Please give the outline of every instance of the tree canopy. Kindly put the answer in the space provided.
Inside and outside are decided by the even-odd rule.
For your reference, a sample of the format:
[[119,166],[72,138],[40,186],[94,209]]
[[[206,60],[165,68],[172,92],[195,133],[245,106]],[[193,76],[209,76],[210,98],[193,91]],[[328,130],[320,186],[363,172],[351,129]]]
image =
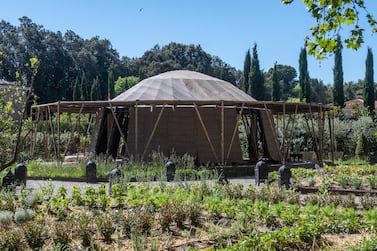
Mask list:
[[[359,49],[364,40],[365,27],[361,27],[360,24],[362,20],[366,20],[370,26],[372,32],[377,33],[377,22],[371,13],[369,13],[364,0],[333,0],[329,1],[319,0],[304,0],[303,2],[306,6],[307,11],[308,11],[317,24],[310,28],[311,33],[307,35],[308,54],[314,55],[317,59],[322,59],[335,51],[337,45],[336,41],[340,31],[345,26],[350,29],[349,35],[343,40],[347,48],[355,49]],[[283,4],[290,4],[295,0],[281,0]]]
[[[87,39],[82,38],[74,32],[69,30],[64,34],[47,30],[41,25],[35,24],[29,17],[21,17],[19,27],[2,20],[0,24],[0,51],[3,55],[0,67],[0,79],[11,81],[21,78],[23,85],[29,85],[32,75],[25,63],[32,57],[38,58],[41,64],[35,77],[34,91],[38,99],[38,103],[54,102],[58,100],[90,100],[94,98],[101,100],[107,100],[109,95],[114,98],[114,88],[115,80],[121,77],[135,76],[141,80],[148,77],[167,71],[184,69],[198,71],[230,82],[238,86],[241,73],[223,61],[219,57],[208,54],[198,45],[185,45],[173,42],[161,48],[158,44],[139,58],[119,57],[118,53],[112,46],[110,40],[102,39],[97,36]],[[98,96],[90,92],[98,90]],[[94,81],[97,86],[92,86]]]

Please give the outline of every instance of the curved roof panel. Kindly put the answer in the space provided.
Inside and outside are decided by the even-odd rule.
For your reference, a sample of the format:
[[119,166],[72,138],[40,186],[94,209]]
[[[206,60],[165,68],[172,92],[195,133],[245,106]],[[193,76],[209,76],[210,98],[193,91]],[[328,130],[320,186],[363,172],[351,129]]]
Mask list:
[[185,70],[179,70],[175,71],[171,71],[160,74],[143,80],[136,85],[111,100],[114,101],[158,100],[165,101],[212,101],[216,100],[231,101],[256,101],[256,100],[232,84],[228,82],[197,72]]

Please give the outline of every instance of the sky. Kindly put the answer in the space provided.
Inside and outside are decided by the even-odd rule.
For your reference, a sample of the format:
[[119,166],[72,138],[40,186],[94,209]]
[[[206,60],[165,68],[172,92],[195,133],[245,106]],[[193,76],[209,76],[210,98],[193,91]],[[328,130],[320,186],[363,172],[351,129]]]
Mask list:
[[[1,19],[18,26],[20,17],[27,16],[35,23],[42,26],[47,30],[64,33],[68,30],[72,30],[81,37],[87,39],[98,35],[101,39],[108,39],[121,56],[134,57],[141,57],[145,51],[149,50],[157,44],[163,46],[173,42],[187,44],[201,45],[202,49],[212,55],[217,56],[225,62],[239,70],[243,70],[243,64],[247,50],[252,48],[256,43],[260,65],[262,71],[268,71],[275,63],[293,66],[298,71],[298,64],[299,53],[304,44],[305,36],[310,33],[309,28],[315,24],[301,0],[296,0],[290,5],[283,5],[280,0],[137,0],[66,0],[62,1],[54,0],[0,0],[1,12]],[[368,47],[372,48],[375,59],[377,55],[377,34],[373,35],[366,23],[360,23],[365,29],[365,43],[358,51],[343,49],[343,60],[344,82],[355,81],[365,78],[365,61]],[[332,84],[334,59],[330,57],[325,60],[319,61],[308,55],[308,69],[310,77],[320,79],[326,84]],[[377,0],[365,0],[368,11],[377,17]]]

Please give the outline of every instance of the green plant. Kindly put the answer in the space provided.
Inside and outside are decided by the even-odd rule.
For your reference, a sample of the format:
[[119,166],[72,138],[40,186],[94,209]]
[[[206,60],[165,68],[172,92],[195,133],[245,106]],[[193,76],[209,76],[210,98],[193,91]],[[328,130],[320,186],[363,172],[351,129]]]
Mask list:
[[360,204],[364,209],[368,210],[373,208],[377,206],[377,198],[374,196],[369,195],[371,194],[366,194],[364,195],[359,197],[360,199]]
[[14,213],[10,211],[0,211],[0,225],[7,226],[12,223],[13,219],[13,217]]
[[106,243],[111,243],[112,241],[112,234],[115,232],[116,228],[114,222],[114,217],[110,214],[101,214],[103,215],[99,215],[96,219],[96,224]]
[[377,178],[375,176],[371,175],[369,176],[367,176],[366,179],[368,185],[371,189],[375,189],[377,186]]
[[166,230],[169,230],[170,225],[174,222],[174,208],[172,203],[166,203],[160,208],[159,213],[159,222],[162,228]]
[[0,191],[0,210],[6,210],[13,211],[15,210],[15,206],[14,201],[15,203],[15,191],[3,189],[1,190]]
[[348,186],[349,182],[349,178],[345,175],[340,175],[337,177],[337,181],[342,188],[344,188]]
[[24,236],[29,246],[32,250],[40,250],[43,246],[45,242],[47,235],[46,227],[45,226],[43,221],[35,221],[33,222],[28,222],[22,226]]
[[110,206],[111,197],[107,195],[106,190],[106,184],[101,184],[98,189],[98,195],[97,200],[99,205],[102,209],[107,210]]
[[81,238],[81,242],[84,247],[89,247],[92,243],[92,236],[94,231],[93,226],[91,220],[92,217],[88,212],[81,210],[73,219],[75,223],[76,234]]
[[26,245],[25,241],[23,237],[22,229],[21,229],[17,227],[15,228],[10,228],[6,230],[4,229],[0,229],[0,250],[24,250],[26,249]]
[[94,188],[90,186],[85,188],[83,199],[85,205],[90,207],[91,208],[95,206],[97,201],[97,194]]
[[51,237],[54,243],[54,244],[58,244],[62,246],[68,247],[72,240],[72,224],[69,222],[64,222],[58,221],[53,224],[52,230]]
[[356,189],[360,189],[362,184],[362,179],[361,179],[358,177],[354,177],[352,178],[351,179],[351,183],[352,187],[354,187]]
[[32,220],[35,216],[35,212],[33,210],[29,209],[20,208],[22,209],[17,209],[14,214],[14,218],[15,222],[20,223],[21,223]]
[[72,187],[71,202],[75,205],[80,206],[84,205],[84,201],[82,197],[81,190],[79,186],[74,186]]

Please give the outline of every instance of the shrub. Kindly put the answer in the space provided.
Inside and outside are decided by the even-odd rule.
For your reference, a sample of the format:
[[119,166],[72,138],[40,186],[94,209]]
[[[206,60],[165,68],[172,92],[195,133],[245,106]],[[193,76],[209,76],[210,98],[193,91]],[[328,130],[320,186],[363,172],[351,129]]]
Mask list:
[[371,176],[366,177],[366,180],[368,185],[371,189],[375,189],[377,186],[377,178],[375,176],[371,175]]
[[22,229],[23,227],[24,236],[30,248],[34,250],[40,250],[43,246],[45,242],[47,233],[45,226],[43,221],[36,221],[34,222],[29,222],[23,225]]
[[72,239],[71,234],[72,226],[70,222],[55,222],[52,229],[52,239],[55,244],[60,244],[60,245],[68,247]]
[[7,226],[12,223],[13,219],[13,214],[14,216],[13,212],[9,211],[0,211],[0,225],[5,226]]
[[17,209],[14,214],[14,218],[15,222],[20,223],[21,223],[32,220],[35,216],[35,212],[33,210],[29,209],[25,209],[21,208],[23,209]]
[[24,239],[23,238],[23,234],[21,229],[19,228],[10,228],[6,230],[0,228],[0,250],[25,250],[26,248],[26,244]]
[[108,214],[103,214],[99,216],[98,215],[96,222],[96,224],[105,241],[105,242],[110,243],[112,242],[112,234],[115,232],[116,228],[114,222],[114,218],[112,215]]
[[81,238],[81,242],[84,247],[88,247],[91,245],[92,241],[92,236],[94,232],[94,229],[91,220],[92,217],[86,212],[82,211],[74,218],[76,234]]
[[362,180],[361,179],[357,177],[353,177],[351,180],[351,184],[353,188],[354,187],[356,189],[360,189],[362,184]]

